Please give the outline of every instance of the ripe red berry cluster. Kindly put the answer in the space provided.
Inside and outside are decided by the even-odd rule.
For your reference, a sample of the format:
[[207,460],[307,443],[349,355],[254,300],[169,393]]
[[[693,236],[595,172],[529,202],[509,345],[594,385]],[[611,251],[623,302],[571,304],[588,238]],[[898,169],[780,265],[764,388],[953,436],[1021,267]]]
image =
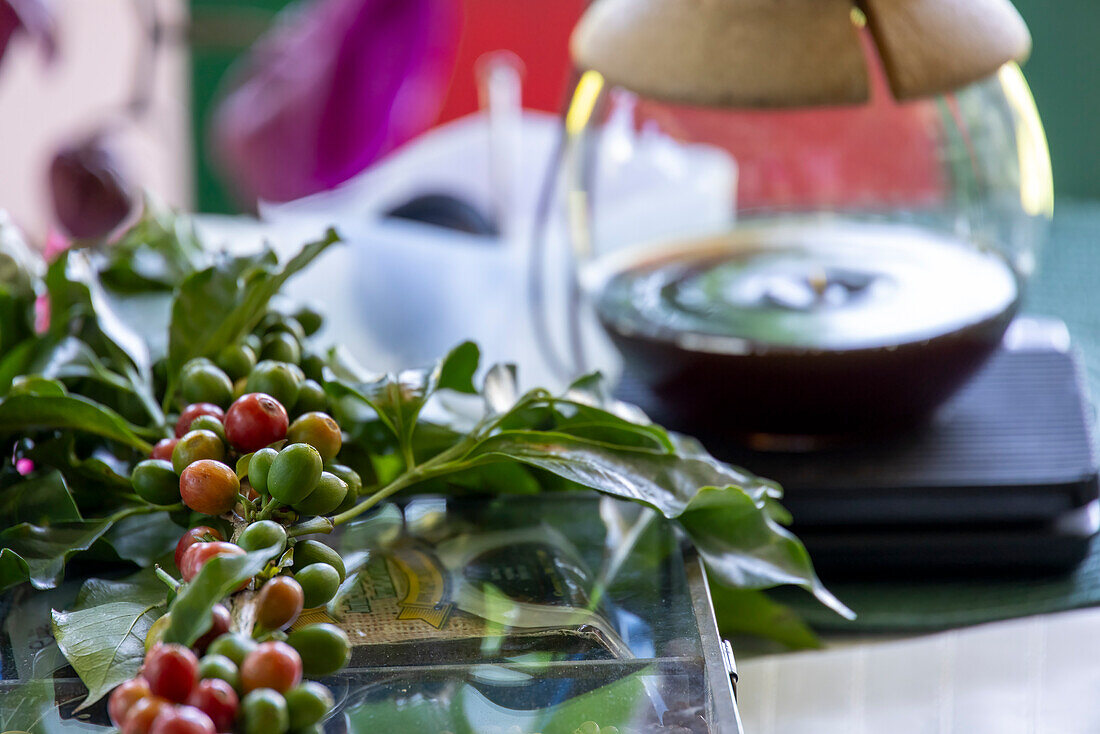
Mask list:
[[[244,635],[225,632],[211,642],[204,656],[199,658],[193,650],[178,644],[156,644],[148,651],[140,675],[117,686],[109,697],[108,712],[113,723],[124,734],[210,734],[239,731],[248,734],[284,734],[288,732],[308,732],[316,728],[333,707],[334,699],[328,688],[314,681],[303,681],[304,662],[294,644],[276,640],[259,643]],[[332,635],[335,628],[330,625],[317,625],[324,634]],[[315,644],[316,632],[301,644]]]

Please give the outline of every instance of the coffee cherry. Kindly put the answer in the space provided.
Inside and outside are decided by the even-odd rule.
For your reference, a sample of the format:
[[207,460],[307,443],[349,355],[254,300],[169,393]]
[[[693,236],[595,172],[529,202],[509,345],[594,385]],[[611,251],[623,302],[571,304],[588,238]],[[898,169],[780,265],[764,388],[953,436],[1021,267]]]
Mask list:
[[185,552],[194,544],[200,542],[224,541],[224,537],[217,529],[205,525],[192,528],[184,533],[178,542],[175,550],[174,557],[177,568],[182,569],[182,559]]
[[216,604],[212,607],[211,614],[211,628],[206,632],[195,642],[193,646],[200,654],[207,650],[210,645],[216,639],[229,631],[232,621],[231,616],[227,608],[221,604]]
[[146,653],[150,652],[152,649],[162,642],[164,637],[171,622],[171,613],[167,612],[158,618],[148,630],[144,643],[144,649]]
[[317,411],[325,411],[328,407],[328,397],[320,383],[313,379],[307,379],[301,384],[297,400],[294,406],[294,411],[299,414]]
[[227,465],[219,461],[203,459],[189,464],[182,472],[179,479],[180,485],[180,494],[185,505],[193,510],[209,515],[220,515],[231,510],[237,501],[237,496],[240,490],[240,483],[234,471]]
[[190,427],[194,420],[202,416],[210,416],[216,419],[220,422],[224,420],[225,414],[223,410],[217,405],[210,403],[193,403],[184,408],[175,426],[175,434],[177,438],[181,438],[191,429]]
[[212,403],[218,405],[228,405],[232,398],[232,382],[226,373],[208,360],[201,363],[188,363],[182,371],[181,388],[181,394],[186,403]]
[[298,685],[302,675],[302,661],[298,651],[286,643],[279,641],[262,642],[246,659],[240,671],[242,688],[247,693],[258,689],[267,688],[283,693]]
[[112,691],[108,700],[108,713],[111,721],[117,728],[121,728],[131,708],[140,700],[152,695],[148,682],[143,678],[139,677],[123,682]]
[[215,363],[234,381],[247,377],[257,362],[256,352],[246,344],[228,345],[221,350],[215,359]]
[[200,416],[191,422],[190,431],[201,430],[207,430],[218,436],[224,443],[226,439],[222,422],[213,416]]
[[198,679],[198,659],[190,649],[178,644],[160,644],[146,655],[141,675],[148,683],[153,694],[177,703],[185,701],[193,689]]
[[289,427],[287,437],[291,443],[306,443],[316,448],[324,461],[330,461],[334,459],[342,445],[342,437],[340,428],[330,416],[321,412],[309,412],[297,418]]
[[345,482],[329,472],[323,471],[315,487],[305,498],[293,506],[301,515],[328,515],[342,504],[348,492],[348,487]]
[[285,734],[289,728],[289,719],[287,705],[283,696],[278,692],[269,688],[262,688],[250,691],[242,700],[240,710],[244,725],[244,734]]
[[173,451],[172,458],[173,469],[178,473],[182,473],[185,468],[196,461],[206,459],[222,462],[225,457],[225,445],[217,435],[210,431],[201,430],[197,431],[190,431],[181,438]]
[[213,641],[207,651],[207,657],[214,656],[223,656],[231,661],[238,668],[242,665],[248,654],[256,649],[257,643],[249,637],[240,633],[224,634]]
[[300,730],[318,723],[327,715],[334,705],[334,698],[328,688],[321,684],[313,681],[306,681],[286,693],[285,698],[288,710],[290,727],[295,731]]
[[285,438],[289,420],[285,409],[281,403],[270,395],[262,393],[252,392],[236,400],[229,409],[225,421],[225,429],[227,438],[234,447],[243,452],[253,452]]
[[121,728],[121,734],[149,734],[152,724],[161,713],[172,708],[172,703],[166,699],[155,695],[151,695],[135,702],[129,710]]
[[292,624],[298,617],[303,609],[304,595],[302,588],[298,582],[287,576],[278,576],[264,584],[257,598],[257,623],[264,630],[269,631],[282,629]]
[[301,356],[301,347],[299,341],[289,332],[273,332],[264,337],[260,355],[261,359],[293,364],[299,363]]
[[208,654],[199,659],[199,679],[218,679],[226,682],[235,689],[239,686],[239,673],[238,666],[224,654]]
[[305,567],[296,573],[294,577],[303,590],[305,608],[315,608],[325,605],[335,596],[340,584],[339,573],[330,565],[326,563],[316,563]]
[[279,555],[285,550],[287,539],[286,530],[279,524],[269,520],[265,520],[252,523],[238,537],[237,544],[249,552],[269,547],[278,544],[280,548]]
[[314,563],[326,563],[334,567],[339,573],[341,584],[346,576],[346,569],[343,560],[337,552],[325,544],[315,540],[298,541],[294,546],[293,569],[296,573],[300,570]]
[[246,385],[249,392],[264,393],[273,397],[283,405],[293,406],[297,399],[301,383],[305,379],[300,369],[289,363],[271,360],[263,360],[253,369],[248,378]]
[[268,492],[273,497],[283,503],[292,505],[302,500],[313,490],[320,478],[323,464],[320,454],[314,447],[303,443],[293,443],[282,449],[273,461],[267,477]]
[[289,634],[287,643],[299,653],[304,673],[314,678],[332,674],[344,667],[350,658],[350,643],[346,633],[334,625],[326,623],[318,623],[294,630]]
[[301,327],[304,335],[308,337],[314,334],[323,326],[324,318],[322,313],[317,309],[308,305],[303,305],[292,315]]
[[362,491],[362,480],[359,474],[349,467],[341,464],[333,463],[326,463],[325,470],[333,474],[343,480],[348,486],[348,490],[344,500],[335,512],[342,512],[349,509],[355,505]]
[[182,705],[163,710],[154,720],[150,728],[150,734],[216,734],[216,729],[214,723],[206,713],[191,705]]
[[169,461],[154,459],[150,459],[138,463],[134,468],[131,477],[131,482],[136,494],[149,503],[157,505],[167,505],[176,503],[180,500],[179,479]]
[[270,448],[263,448],[253,454],[248,466],[248,477],[251,484],[260,493],[265,495],[269,493],[268,486],[268,479],[271,466],[278,454],[277,450]]
[[173,451],[178,443],[178,438],[168,438],[160,440],[156,443],[153,450],[150,455],[150,459],[159,460],[171,461]]
[[187,700],[188,705],[194,707],[208,716],[217,732],[230,732],[237,713],[239,702],[238,697],[232,686],[224,680],[216,678],[208,678],[200,681]]
[[184,581],[189,582],[195,578],[207,562],[219,556],[227,556],[242,555],[246,552],[235,544],[217,541],[208,543],[199,543],[192,546],[185,552],[181,560],[180,571]]

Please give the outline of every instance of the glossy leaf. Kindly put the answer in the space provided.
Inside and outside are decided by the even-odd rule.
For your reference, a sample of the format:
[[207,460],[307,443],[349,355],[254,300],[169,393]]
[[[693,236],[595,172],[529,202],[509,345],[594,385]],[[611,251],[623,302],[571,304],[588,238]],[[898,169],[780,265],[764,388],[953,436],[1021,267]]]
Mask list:
[[95,435],[122,443],[148,455],[153,447],[138,435],[141,429],[125,420],[113,410],[81,396],[53,397],[25,395],[9,395],[0,402],[0,433],[24,433],[35,430],[72,430]]
[[773,640],[793,649],[822,648],[822,643],[808,626],[789,608],[773,600],[761,590],[735,588],[712,580],[710,584],[710,592],[716,613],[720,633],[725,638],[737,635],[753,635]]
[[24,523],[9,528],[0,533],[0,592],[28,580],[35,588],[44,589],[55,587],[62,577],[66,563],[73,555],[87,550],[109,530],[114,521],[111,517],[95,520],[60,523],[46,527]]
[[26,480],[12,486],[0,490],[0,526],[7,528],[22,523],[37,525],[66,522],[77,522],[83,520],[64,480],[59,472],[54,471],[40,477]]
[[166,590],[149,572],[126,581],[114,582],[95,579],[86,583],[73,610],[64,612],[53,610],[51,628],[60,649],[89,690],[81,709],[100,699],[118,684],[136,675],[144,658],[144,641],[152,624],[164,613]]
[[340,238],[330,228],[323,238],[307,245],[293,258],[281,265],[269,247],[257,254],[237,257],[224,256],[212,265],[189,276],[183,281],[173,302],[168,347],[170,374],[176,375],[184,363],[195,357],[213,357],[222,347],[236,342],[253,328],[261,319],[269,302],[286,280],[301,270]]
[[369,382],[354,384],[338,381],[329,382],[327,390],[335,397],[354,397],[368,404],[395,435],[401,445],[411,451],[412,438],[420,413],[431,396],[439,390],[446,389],[468,394],[477,392],[472,382],[480,357],[480,349],[472,342],[464,342],[452,350],[429,370],[410,370],[396,374],[388,374]]

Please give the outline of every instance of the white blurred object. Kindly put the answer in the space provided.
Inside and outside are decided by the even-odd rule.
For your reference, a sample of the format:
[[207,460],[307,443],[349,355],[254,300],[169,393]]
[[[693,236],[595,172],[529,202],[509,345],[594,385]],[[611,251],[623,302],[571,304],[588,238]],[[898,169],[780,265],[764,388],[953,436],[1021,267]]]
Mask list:
[[1100,731],[1100,634],[1100,610],[1094,609],[1026,618],[897,642],[855,645],[838,649],[739,661],[738,700],[746,732],[757,734],[1060,734],[1091,734]]
[[[338,313],[338,328],[326,331],[373,370],[392,370],[430,362],[461,341],[472,338],[482,346],[484,364],[509,361],[519,364],[522,385],[562,387],[565,376],[553,373],[537,347],[528,301],[530,243],[542,188],[561,136],[558,117],[530,111],[502,126],[504,112],[471,115],[431,131],[336,190],[286,204],[261,204],[260,213],[279,242],[286,239],[285,228],[318,232],[333,224],[348,243],[324,256],[318,264],[290,283],[289,295],[324,301],[329,312]],[[625,241],[654,236],[665,221],[685,220],[716,228],[728,224],[736,169],[724,153],[720,160],[695,146],[682,149],[667,139],[657,140],[645,130],[636,135],[626,119],[607,132],[620,137],[624,145],[646,145],[652,156],[633,156],[633,169],[621,169],[600,188],[604,203],[602,225]],[[384,217],[387,210],[430,192],[454,195],[484,212],[497,212],[504,201],[511,211],[499,212],[504,238],[480,236],[416,222]],[[570,268],[559,208],[555,204],[546,236],[549,248],[543,272],[550,286],[545,306],[551,321],[564,328],[567,298],[564,278]],[[614,371],[618,360],[606,345],[592,362],[597,367]],[[513,182],[508,196],[501,196],[497,187],[504,170]],[[504,151],[517,150],[518,159],[509,167],[499,156]],[[617,206],[628,186],[630,206]]]

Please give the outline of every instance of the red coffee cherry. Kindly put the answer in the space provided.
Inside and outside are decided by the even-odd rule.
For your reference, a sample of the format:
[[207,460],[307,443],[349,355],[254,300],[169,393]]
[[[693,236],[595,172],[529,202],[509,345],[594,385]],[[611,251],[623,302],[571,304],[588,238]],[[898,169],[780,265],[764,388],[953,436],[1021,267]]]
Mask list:
[[201,680],[187,701],[189,706],[195,707],[209,717],[218,732],[231,732],[239,704],[238,696],[231,685],[224,680],[216,678]]
[[186,466],[180,476],[180,495],[185,505],[191,509],[207,515],[218,516],[232,509],[237,501],[237,496],[240,490],[240,482],[233,469],[222,462],[211,459],[201,459]]
[[178,542],[175,550],[174,557],[175,562],[178,569],[182,568],[182,558],[184,554],[193,544],[201,542],[224,541],[224,537],[217,529],[207,526],[197,526],[185,532]]
[[224,421],[225,413],[220,407],[212,403],[195,403],[187,406],[182,412],[175,427],[175,434],[178,439],[189,432],[191,424],[196,418],[204,415],[208,415],[213,417],[220,421]]
[[226,439],[237,449],[242,452],[253,452],[285,438],[288,430],[289,420],[284,406],[271,396],[263,393],[250,393],[236,400],[230,407],[225,418]]
[[150,729],[150,734],[216,734],[215,726],[209,716],[200,710],[190,705],[184,705],[165,709],[155,718]]
[[172,453],[179,440],[178,438],[166,438],[157,442],[153,450],[150,455],[150,459],[159,459],[171,462]]
[[108,700],[108,711],[110,719],[117,728],[122,728],[128,714],[132,707],[140,700],[152,695],[148,682],[143,678],[139,677],[123,682],[112,691]]
[[269,641],[261,644],[247,656],[240,670],[242,690],[246,693],[261,688],[269,688],[283,694],[300,683],[302,674],[302,663],[298,652],[288,644],[280,641]]
[[148,683],[152,694],[180,704],[187,699],[198,680],[198,659],[190,649],[178,644],[158,644],[146,656],[141,675]]
[[218,637],[230,630],[231,622],[231,616],[227,608],[221,604],[215,604],[212,609],[212,623],[210,629],[205,633],[194,643],[193,647],[201,654],[205,653],[210,644]]
[[154,695],[150,695],[137,701],[130,709],[121,728],[121,734],[149,734],[152,724],[159,714],[172,708],[172,703],[165,699]]
[[180,564],[180,571],[184,581],[192,581],[205,564],[216,557],[224,555],[242,555],[246,552],[238,546],[229,542],[214,541],[216,542],[194,544],[185,552]]
[[257,598],[257,622],[265,630],[270,631],[282,629],[292,624],[298,617],[303,609],[304,593],[299,583],[289,576],[277,576],[264,584]]

